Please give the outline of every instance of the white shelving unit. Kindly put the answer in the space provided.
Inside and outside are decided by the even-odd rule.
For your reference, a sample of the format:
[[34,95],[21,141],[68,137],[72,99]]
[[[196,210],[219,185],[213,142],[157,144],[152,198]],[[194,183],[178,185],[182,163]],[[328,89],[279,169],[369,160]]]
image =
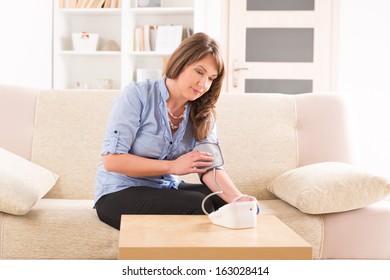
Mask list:
[[[120,0],[120,8],[104,9],[59,8],[58,0],[56,0],[54,8],[53,49],[53,88],[75,88],[80,87],[94,89],[98,79],[107,79],[112,80],[113,89],[120,89],[128,83],[136,80],[136,72],[137,68],[150,69],[162,69],[164,61],[171,53],[134,51],[134,30],[136,26],[153,25],[181,25],[186,28],[191,28],[194,32],[198,32],[196,23],[197,5],[194,0],[164,0],[162,8],[137,8],[136,0]],[[96,51],[86,52],[74,51],[72,42],[71,34],[80,32],[99,33],[99,42]],[[102,47],[109,40],[115,41],[120,48],[120,51],[101,51]]]

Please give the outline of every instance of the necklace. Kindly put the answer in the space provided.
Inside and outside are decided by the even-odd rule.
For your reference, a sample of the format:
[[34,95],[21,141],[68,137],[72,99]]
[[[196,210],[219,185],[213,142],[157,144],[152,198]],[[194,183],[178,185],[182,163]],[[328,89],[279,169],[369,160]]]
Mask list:
[[173,118],[176,119],[182,119],[184,116],[185,110],[186,112],[187,105],[187,103],[184,108],[184,109],[183,113],[179,116],[177,116],[173,115],[173,114],[170,110],[168,106],[167,107],[168,114]]
[[[179,116],[175,116],[170,110],[168,106],[167,107],[167,111],[170,117],[171,117],[176,120],[180,120],[184,118],[184,115],[186,111],[187,105],[186,103],[183,111],[183,113]],[[181,120],[180,123],[178,125],[174,125],[169,117],[168,118],[168,119],[171,130],[175,130],[178,129],[181,123]]]
[[177,126],[172,123],[170,119],[169,122],[169,124],[171,129],[174,130],[178,129],[180,125],[181,124],[177,125]]

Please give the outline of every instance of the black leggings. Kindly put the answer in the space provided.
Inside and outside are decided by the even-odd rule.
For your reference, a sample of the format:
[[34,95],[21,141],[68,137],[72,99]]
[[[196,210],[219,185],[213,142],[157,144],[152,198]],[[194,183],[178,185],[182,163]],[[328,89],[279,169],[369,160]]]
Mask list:
[[[202,184],[195,184],[181,183],[178,190],[174,189],[161,189],[149,187],[130,187],[123,190],[102,196],[96,203],[96,209],[99,219],[105,223],[119,230],[121,217],[122,214],[174,214],[183,215],[187,214],[192,215],[204,214],[202,210],[201,203],[206,196],[211,193],[208,187]],[[218,195],[214,195],[205,201],[205,208],[208,213],[212,212],[217,209],[226,204]]]

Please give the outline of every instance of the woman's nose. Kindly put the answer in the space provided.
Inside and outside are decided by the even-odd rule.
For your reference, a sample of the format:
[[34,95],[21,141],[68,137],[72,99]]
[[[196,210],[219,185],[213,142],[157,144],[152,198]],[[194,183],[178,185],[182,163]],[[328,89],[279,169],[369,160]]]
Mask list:
[[207,76],[204,76],[199,80],[198,85],[204,90],[208,89],[209,83],[208,85],[208,80]]

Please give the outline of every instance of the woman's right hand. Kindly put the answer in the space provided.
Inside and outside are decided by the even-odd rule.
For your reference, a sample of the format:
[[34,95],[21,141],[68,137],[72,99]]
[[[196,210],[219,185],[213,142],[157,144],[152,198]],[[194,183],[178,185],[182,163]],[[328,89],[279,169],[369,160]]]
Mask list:
[[211,153],[196,151],[191,151],[179,157],[171,162],[171,174],[180,175],[184,175],[192,173],[204,173],[206,172],[205,168],[212,166],[214,159]]

